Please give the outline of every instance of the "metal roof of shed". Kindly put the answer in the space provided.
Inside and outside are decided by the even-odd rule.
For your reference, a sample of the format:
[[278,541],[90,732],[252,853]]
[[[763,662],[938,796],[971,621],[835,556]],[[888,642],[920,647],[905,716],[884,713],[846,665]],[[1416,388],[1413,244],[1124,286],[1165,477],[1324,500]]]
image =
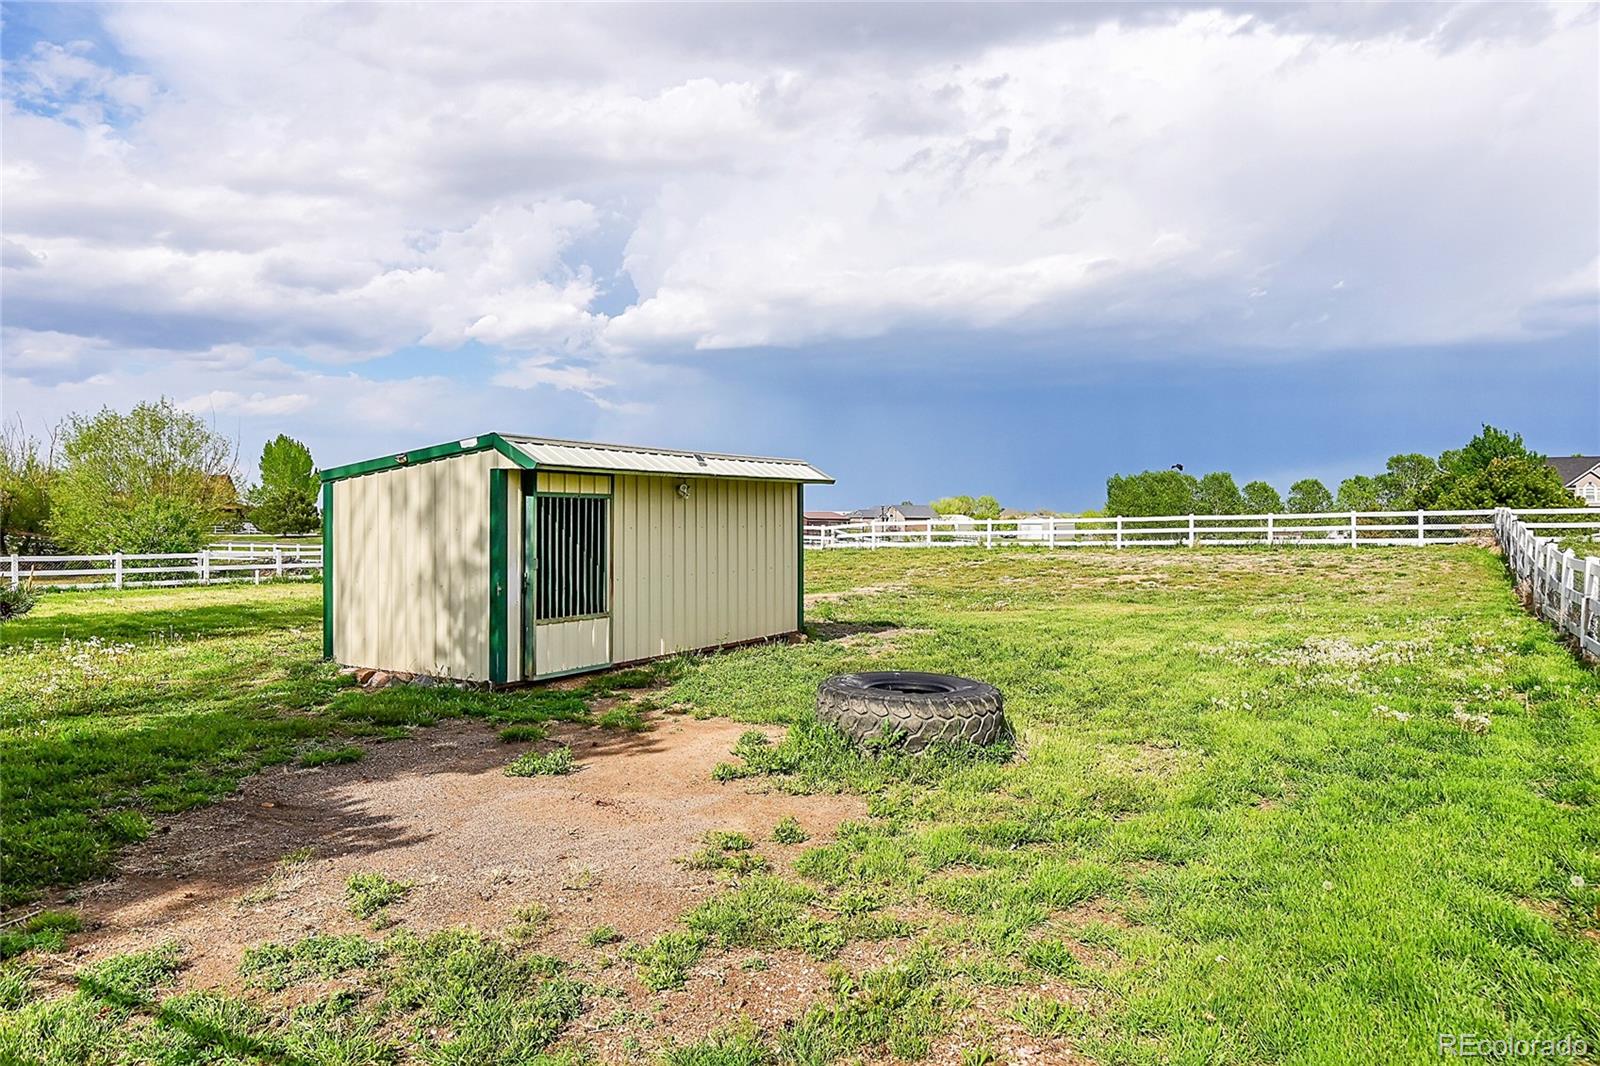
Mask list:
[[550,468],[565,470],[731,478],[831,484],[834,479],[802,460],[686,451],[491,433],[321,470],[321,481],[328,482],[493,449],[523,469]]
[[808,463],[798,459],[684,451],[646,447],[518,436],[513,434],[501,434],[504,440],[542,467],[617,472],[772,480],[814,483],[833,483],[833,479]]

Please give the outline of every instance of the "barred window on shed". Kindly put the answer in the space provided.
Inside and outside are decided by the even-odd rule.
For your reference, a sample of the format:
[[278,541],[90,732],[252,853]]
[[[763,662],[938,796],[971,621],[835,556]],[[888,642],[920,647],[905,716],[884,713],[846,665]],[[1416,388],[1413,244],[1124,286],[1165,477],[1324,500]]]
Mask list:
[[536,547],[537,621],[551,621],[600,615],[608,612],[608,499],[593,497],[539,496],[537,512],[538,537]]

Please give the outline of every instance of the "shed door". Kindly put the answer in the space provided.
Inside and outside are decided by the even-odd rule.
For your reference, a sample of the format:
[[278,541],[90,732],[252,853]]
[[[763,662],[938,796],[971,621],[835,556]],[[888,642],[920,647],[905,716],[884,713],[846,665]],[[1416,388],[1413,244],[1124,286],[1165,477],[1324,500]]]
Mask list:
[[527,497],[525,523],[529,541],[525,554],[531,621],[532,672],[535,677],[546,677],[609,665],[611,661],[610,636],[610,497],[606,495],[538,492]]

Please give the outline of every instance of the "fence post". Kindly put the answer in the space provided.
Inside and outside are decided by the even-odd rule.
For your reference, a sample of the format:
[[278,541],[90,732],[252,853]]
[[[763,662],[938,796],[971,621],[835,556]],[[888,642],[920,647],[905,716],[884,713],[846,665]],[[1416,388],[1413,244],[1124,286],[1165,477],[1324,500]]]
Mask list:
[[1558,571],[1560,586],[1558,630],[1565,632],[1569,630],[1570,622],[1570,607],[1574,566],[1577,557],[1574,550],[1568,549],[1559,556]]
[[992,549],[994,544],[994,519],[986,519],[986,549]]
[[284,575],[284,567],[283,552],[281,546],[274,546],[274,568],[276,577],[281,579]]
[[1419,509],[1417,513],[1417,542],[1420,546],[1425,543],[1424,511]]
[[1271,546],[1274,541],[1274,515],[1268,514],[1266,517],[1266,545]]
[[198,554],[198,562],[197,569],[201,584],[209,584],[210,578],[210,554],[209,550],[204,550]]
[[10,557],[9,576],[9,581],[12,588],[17,588],[20,584],[20,576],[19,555],[13,552]]
[[1579,608],[1578,635],[1581,647],[1587,637],[1592,616],[1592,589],[1594,565],[1597,561],[1595,556],[1585,556],[1583,564]]
[[1196,538],[1195,527],[1196,521],[1195,516],[1192,512],[1188,517],[1188,524],[1189,528],[1188,535],[1188,545],[1191,549],[1196,546]]
[[124,563],[123,554],[121,551],[114,553],[114,587],[120,589],[124,587]]
[[1349,531],[1350,535],[1350,543],[1352,548],[1356,548],[1357,527],[1356,512],[1352,511],[1350,515]]
[[931,518],[925,528],[925,543],[930,546],[933,544],[933,521]]
[[1116,516],[1115,547],[1119,549],[1123,548],[1123,520],[1122,516]]

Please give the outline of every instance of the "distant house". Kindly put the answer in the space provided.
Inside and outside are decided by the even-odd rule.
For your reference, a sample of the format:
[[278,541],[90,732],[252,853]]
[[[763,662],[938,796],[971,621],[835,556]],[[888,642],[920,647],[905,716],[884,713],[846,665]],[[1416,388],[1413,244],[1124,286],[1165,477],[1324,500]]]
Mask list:
[[1580,498],[1586,506],[1600,506],[1600,455],[1575,455],[1548,458],[1548,463],[1556,469],[1567,489]]
[[816,529],[834,526],[846,523],[852,520],[846,513],[835,511],[804,511],[803,515],[804,525],[807,529]]
[[869,521],[878,520],[898,523],[911,522],[928,522],[938,517],[930,506],[904,501],[900,503],[859,509],[849,513],[849,521]]

